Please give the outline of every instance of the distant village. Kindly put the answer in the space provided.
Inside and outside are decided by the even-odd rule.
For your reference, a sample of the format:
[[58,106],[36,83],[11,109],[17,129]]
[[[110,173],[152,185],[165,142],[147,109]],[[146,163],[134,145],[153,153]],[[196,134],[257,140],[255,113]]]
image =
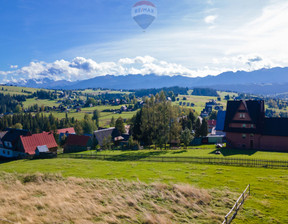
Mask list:
[[[170,120],[170,125],[171,133],[163,133],[170,136],[174,131],[171,124],[173,120],[176,129],[180,126],[184,127],[181,132],[188,130],[188,135],[187,139],[183,134],[174,133],[174,136],[168,140],[159,140],[157,144],[168,144],[174,148],[178,148],[185,142],[190,141],[184,145],[219,144],[226,143],[226,147],[246,150],[251,149],[288,152],[288,118],[269,118],[265,117],[265,106],[263,100],[233,100],[227,102],[227,109],[223,112],[223,107],[219,107],[216,101],[207,102],[200,116],[192,119],[193,114],[179,118]],[[136,135],[135,131],[137,128],[135,119],[134,124],[128,125],[122,121],[114,127],[106,128],[99,128],[91,134],[85,132],[81,135],[77,135],[74,127],[59,129],[33,134],[28,130],[13,128],[7,128],[0,133],[0,156],[6,158],[49,158],[56,157],[58,153],[72,153],[90,150],[127,149],[138,150],[145,146],[144,141],[150,135],[146,132],[136,140]],[[214,120],[205,120],[215,110],[219,110]],[[192,122],[196,122],[191,129],[188,128],[190,117]],[[200,133],[203,123],[206,123],[204,132]],[[163,105],[168,105],[169,99],[162,101]],[[145,104],[149,104],[149,101],[140,103],[145,109]],[[121,110],[126,110],[127,108],[122,107]],[[197,128],[197,122],[201,124]]]

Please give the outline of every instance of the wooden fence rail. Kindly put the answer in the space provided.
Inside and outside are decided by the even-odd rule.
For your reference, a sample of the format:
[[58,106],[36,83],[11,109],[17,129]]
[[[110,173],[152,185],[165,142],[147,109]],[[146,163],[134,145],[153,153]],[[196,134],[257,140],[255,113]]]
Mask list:
[[227,214],[222,224],[230,224],[236,216],[239,210],[244,203],[246,199],[250,194],[250,184],[249,184],[238,199],[232,208]]
[[212,164],[219,165],[239,166],[250,167],[258,167],[273,168],[277,168],[288,169],[288,161],[266,160],[249,159],[237,158],[228,158],[206,157],[169,157],[157,156],[125,155],[101,155],[79,154],[61,154],[57,156],[60,158],[90,159],[104,160],[113,161],[130,161],[163,162],[167,162],[190,163]]

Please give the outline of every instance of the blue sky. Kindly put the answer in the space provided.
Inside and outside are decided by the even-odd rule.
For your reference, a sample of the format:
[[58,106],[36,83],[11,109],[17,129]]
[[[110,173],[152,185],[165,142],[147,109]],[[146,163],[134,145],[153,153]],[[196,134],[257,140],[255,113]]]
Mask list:
[[144,33],[131,17],[131,8],[138,1],[130,0],[37,0],[0,0],[0,82],[30,78],[40,78],[47,77],[55,79],[66,79],[71,80],[84,79],[107,74],[123,75],[128,74],[140,74],[155,73],[159,75],[175,75],[179,74],[193,77],[197,76],[214,75],[230,70],[252,70],[280,66],[288,66],[287,52],[288,48],[286,43],[288,38],[288,1],[282,0],[151,0],[157,6],[158,17],[150,27]]

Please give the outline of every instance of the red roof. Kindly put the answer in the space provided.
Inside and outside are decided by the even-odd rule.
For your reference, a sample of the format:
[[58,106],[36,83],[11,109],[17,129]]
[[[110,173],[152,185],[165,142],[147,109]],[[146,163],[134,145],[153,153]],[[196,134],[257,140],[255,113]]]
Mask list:
[[76,133],[73,127],[69,127],[71,128],[58,129],[57,132],[57,134],[64,133],[65,134],[66,133],[71,134],[75,134]]
[[20,136],[20,139],[22,143],[25,153],[31,154],[35,154],[35,149],[36,151],[37,146],[41,146],[45,145],[49,148],[48,149],[59,147],[58,146],[52,133],[50,132],[42,132],[44,133],[35,134],[28,136]]
[[66,145],[70,145],[83,146],[87,146],[88,142],[90,138],[90,136],[78,135],[70,135],[67,137],[66,144]]
[[209,126],[216,126],[217,123],[216,120],[209,120],[207,121],[208,125]]

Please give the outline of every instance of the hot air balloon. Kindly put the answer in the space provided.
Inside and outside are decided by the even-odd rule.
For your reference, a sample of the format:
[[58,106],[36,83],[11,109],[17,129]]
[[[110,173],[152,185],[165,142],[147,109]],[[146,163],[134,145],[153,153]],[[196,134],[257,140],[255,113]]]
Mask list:
[[132,8],[132,16],[133,18],[140,27],[145,30],[146,29],[149,27],[156,18],[157,16],[157,9],[155,5],[152,2],[148,1],[138,1]]

